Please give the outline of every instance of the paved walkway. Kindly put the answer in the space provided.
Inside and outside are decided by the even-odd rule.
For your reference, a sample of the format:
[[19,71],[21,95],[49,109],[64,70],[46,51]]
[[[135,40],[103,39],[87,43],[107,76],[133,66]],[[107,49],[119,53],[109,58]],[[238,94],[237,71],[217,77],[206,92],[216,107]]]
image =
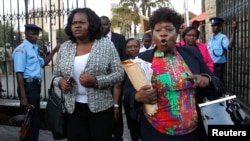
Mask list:
[[[18,135],[19,131],[20,128],[18,127],[2,125],[0,125],[0,141],[19,141]],[[17,95],[16,92],[16,82],[13,81],[13,74],[7,76],[5,75],[1,77],[3,86],[4,90],[5,89],[9,92],[10,96],[14,96]],[[47,90],[49,87],[52,77],[52,71],[50,66],[47,66],[44,72],[45,74],[45,81],[43,81],[42,86],[41,94],[44,98],[44,94],[46,94]],[[53,138],[51,132],[47,130],[41,130],[40,133],[39,137],[39,141],[53,141]],[[19,106],[19,101],[17,100],[13,100],[1,99],[0,97],[0,105],[5,106],[3,105]],[[125,114],[123,111],[124,127],[124,141],[131,141],[131,140],[127,126]],[[45,108],[46,104],[47,103],[43,101],[42,103],[41,101],[41,108]],[[66,141],[66,139],[62,140],[57,140],[60,141]],[[7,81],[6,82],[6,77],[9,80]],[[6,96],[4,92],[3,96]],[[8,89],[6,89],[7,87],[8,85]],[[1,116],[0,118],[1,120]]]
[[[15,127],[11,126],[0,125],[0,140],[3,141],[19,141],[18,133],[20,128],[19,127]],[[39,139],[39,141],[54,141],[52,135],[50,131],[46,130],[40,130]],[[124,133],[124,141],[131,141],[131,139],[128,132],[127,128],[125,128]],[[65,139],[61,140],[56,140],[59,141],[68,141]]]
[[[18,132],[19,134],[20,127],[11,126],[1,125],[0,126],[0,140],[3,141],[19,141]],[[39,139],[39,141],[54,141],[52,135],[50,131],[46,130],[40,130]],[[124,133],[123,135],[124,141],[131,141],[130,135],[128,130],[127,127],[125,115],[123,112],[124,126]],[[64,140],[57,140],[60,141],[66,141],[66,139],[62,139]]]
[[[2,141],[19,141],[18,133],[20,128],[19,127],[15,127],[11,126],[0,125],[0,137]],[[50,131],[45,130],[41,130],[40,133],[39,141],[53,141],[53,139]],[[66,139],[62,140],[57,140],[60,141],[66,141]]]

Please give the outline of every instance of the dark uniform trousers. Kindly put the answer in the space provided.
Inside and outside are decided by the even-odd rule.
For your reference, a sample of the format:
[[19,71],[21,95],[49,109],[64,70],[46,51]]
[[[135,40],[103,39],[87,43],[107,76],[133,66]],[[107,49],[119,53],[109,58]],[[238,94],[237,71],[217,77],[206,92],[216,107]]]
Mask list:
[[214,72],[215,76],[217,76],[223,84],[224,81],[224,78],[223,77],[225,70],[225,63],[215,63],[214,66]]
[[[30,79],[24,79],[25,84],[24,84],[26,96],[27,96],[28,104],[30,104],[34,105],[35,108],[33,114],[31,118],[29,130],[28,130],[26,138],[25,137],[24,141],[38,141],[39,136],[40,120],[40,100],[41,84],[41,80],[39,79],[34,79],[28,78]],[[18,94],[20,94],[19,92],[19,88],[18,90]],[[22,111],[25,112],[27,111]]]

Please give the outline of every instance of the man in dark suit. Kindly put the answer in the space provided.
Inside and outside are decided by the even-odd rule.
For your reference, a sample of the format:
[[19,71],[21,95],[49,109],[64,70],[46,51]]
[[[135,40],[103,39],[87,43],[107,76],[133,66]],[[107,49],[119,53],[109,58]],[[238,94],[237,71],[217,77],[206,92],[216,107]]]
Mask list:
[[[116,33],[115,33],[110,30],[111,24],[110,19],[106,16],[102,16],[100,17],[101,21],[103,33],[103,36],[107,38],[111,41],[112,41],[119,55],[121,61],[125,60],[126,57],[125,52],[125,38],[123,35]],[[114,99],[114,112],[115,122],[113,134],[113,141],[122,141],[123,131],[122,104],[122,99],[121,86],[115,85],[117,86],[113,86],[118,89],[118,91],[114,90],[112,91]],[[119,112],[119,118],[116,117],[116,112]]]
[[125,52],[125,37],[122,35],[111,31],[110,26],[111,28],[111,23],[109,18],[106,16],[102,16],[100,17],[101,21],[103,33],[103,36],[107,37],[109,40],[113,42],[119,54],[121,61],[125,60],[126,57]]

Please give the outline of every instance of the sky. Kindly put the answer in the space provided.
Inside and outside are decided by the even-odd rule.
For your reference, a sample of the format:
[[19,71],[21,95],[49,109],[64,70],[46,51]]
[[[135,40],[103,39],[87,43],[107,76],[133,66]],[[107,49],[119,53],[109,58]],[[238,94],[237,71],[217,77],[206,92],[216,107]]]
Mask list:
[[[120,0],[86,0],[86,7],[88,7],[95,11],[98,16],[102,16],[105,15],[111,18],[111,3],[119,3]],[[187,1],[188,3],[188,10],[189,10],[195,14],[199,15],[201,12],[201,0],[170,0],[175,10],[176,9],[179,13],[183,14],[185,13],[184,8],[184,1]],[[0,0],[0,16],[5,10],[5,14],[10,13],[10,9],[11,7],[13,12],[14,10],[16,14],[17,12],[17,2],[18,0]],[[39,3],[42,2],[39,0],[30,0],[30,7],[33,7],[33,3],[31,2],[35,1],[35,7],[40,7]],[[24,0],[19,0],[19,8],[20,11],[24,11]],[[69,7],[71,8],[73,4],[73,7],[76,7],[76,0],[69,0]],[[78,6],[80,7],[84,7],[84,0],[78,0]],[[48,0],[43,0],[46,1],[50,1]],[[3,6],[4,3],[4,8]]]
[[[87,7],[89,7],[93,9],[99,16],[104,14],[105,15],[109,15],[110,13],[108,12],[110,8],[110,7],[106,5],[111,1],[115,2],[119,2],[119,0],[86,0],[87,4]],[[195,14],[199,15],[201,12],[201,0],[187,0],[188,4],[188,9]],[[180,14],[184,13],[184,1],[186,0],[170,0],[175,10],[176,9]],[[106,8],[108,9],[104,10],[106,6]],[[82,2],[84,1],[82,0],[81,0]]]
[[[187,1],[188,9],[190,11],[197,15],[201,14],[201,0],[187,0],[185,1]],[[184,10],[184,2],[185,0],[174,0],[170,0],[172,4],[177,11],[182,14],[182,13],[186,12]]]
[[[102,15],[109,15],[110,7],[108,5],[110,1],[117,2],[119,2],[119,0],[86,0],[87,4],[87,7],[89,7],[95,11],[99,16]],[[195,14],[199,15],[200,13],[201,15],[201,0],[187,0],[188,4],[188,9]],[[186,0],[170,0],[175,10],[176,9],[179,13],[183,14],[184,12],[184,1]],[[79,0],[82,1],[83,4],[83,0]]]
[[[86,0],[86,6],[90,8],[96,12],[98,16],[106,15],[109,16],[110,14],[110,3],[112,2],[117,3],[120,1],[118,0]],[[179,13],[183,14],[184,12],[184,1],[188,1],[188,9],[192,12],[198,15],[201,13],[201,0],[170,0],[173,6]],[[12,7],[12,10],[16,8],[17,2],[17,0],[7,0],[9,1],[4,0],[0,0],[0,13],[2,13],[3,11],[3,1],[5,1],[4,4],[5,11],[10,11],[10,7]],[[21,11],[24,7],[24,0],[19,0],[20,9]],[[84,7],[84,0],[78,0],[78,6],[80,7]],[[72,5],[76,0],[69,0],[70,8]],[[35,6],[39,6],[39,4],[40,0],[35,0]],[[33,1],[34,0],[30,0],[31,4]],[[11,6],[10,4],[11,2]],[[31,5],[33,5],[32,3]],[[17,11],[16,9],[15,11]],[[5,12],[6,13],[8,12]]]
[[[86,6],[90,8],[95,11],[98,16],[107,15],[108,17],[111,13],[110,12],[110,3],[112,2],[117,3],[120,1],[118,0],[86,0]],[[188,7],[188,11],[189,10],[195,14],[199,15],[201,12],[201,0],[186,0],[187,2]],[[175,9],[180,13],[183,14],[185,12],[184,9],[184,2],[185,0],[171,0],[170,1]],[[79,4],[77,5],[84,7],[84,0],[78,0],[79,2]],[[74,1],[76,0],[72,0]]]
[[[111,1],[119,3],[118,2],[120,1],[114,0],[86,0],[86,3],[87,7],[88,7],[94,10],[98,16],[102,16],[105,15],[110,17],[111,13],[110,11],[111,7],[110,5]],[[79,0],[82,1],[84,0]]]

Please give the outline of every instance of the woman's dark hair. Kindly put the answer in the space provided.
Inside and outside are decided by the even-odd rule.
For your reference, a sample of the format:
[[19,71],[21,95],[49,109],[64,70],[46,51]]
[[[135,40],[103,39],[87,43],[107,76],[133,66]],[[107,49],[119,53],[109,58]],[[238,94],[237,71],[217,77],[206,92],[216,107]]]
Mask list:
[[73,18],[76,13],[85,13],[87,17],[87,19],[89,23],[89,29],[90,41],[94,41],[96,39],[100,39],[102,36],[101,26],[101,22],[99,16],[97,16],[97,14],[89,8],[77,8],[73,10],[72,10],[67,20],[67,24],[65,28],[65,31],[71,41],[76,42],[76,38],[74,37],[72,32],[71,29]]
[[194,30],[197,32],[197,39],[198,39],[200,34],[199,30],[191,26],[187,27],[186,27],[183,32],[182,34],[182,38],[184,38],[189,31]]
[[181,15],[175,11],[175,10],[168,7],[160,7],[160,8],[153,12],[153,13],[149,19],[149,23],[151,30],[153,30],[156,24],[160,22],[171,22],[174,26],[177,32],[179,32],[179,28],[180,26],[183,22]]
[[138,44],[140,47],[140,43],[137,39],[133,38],[128,38],[125,42],[125,48],[127,44],[127,43],[132,40],[135,40]]

